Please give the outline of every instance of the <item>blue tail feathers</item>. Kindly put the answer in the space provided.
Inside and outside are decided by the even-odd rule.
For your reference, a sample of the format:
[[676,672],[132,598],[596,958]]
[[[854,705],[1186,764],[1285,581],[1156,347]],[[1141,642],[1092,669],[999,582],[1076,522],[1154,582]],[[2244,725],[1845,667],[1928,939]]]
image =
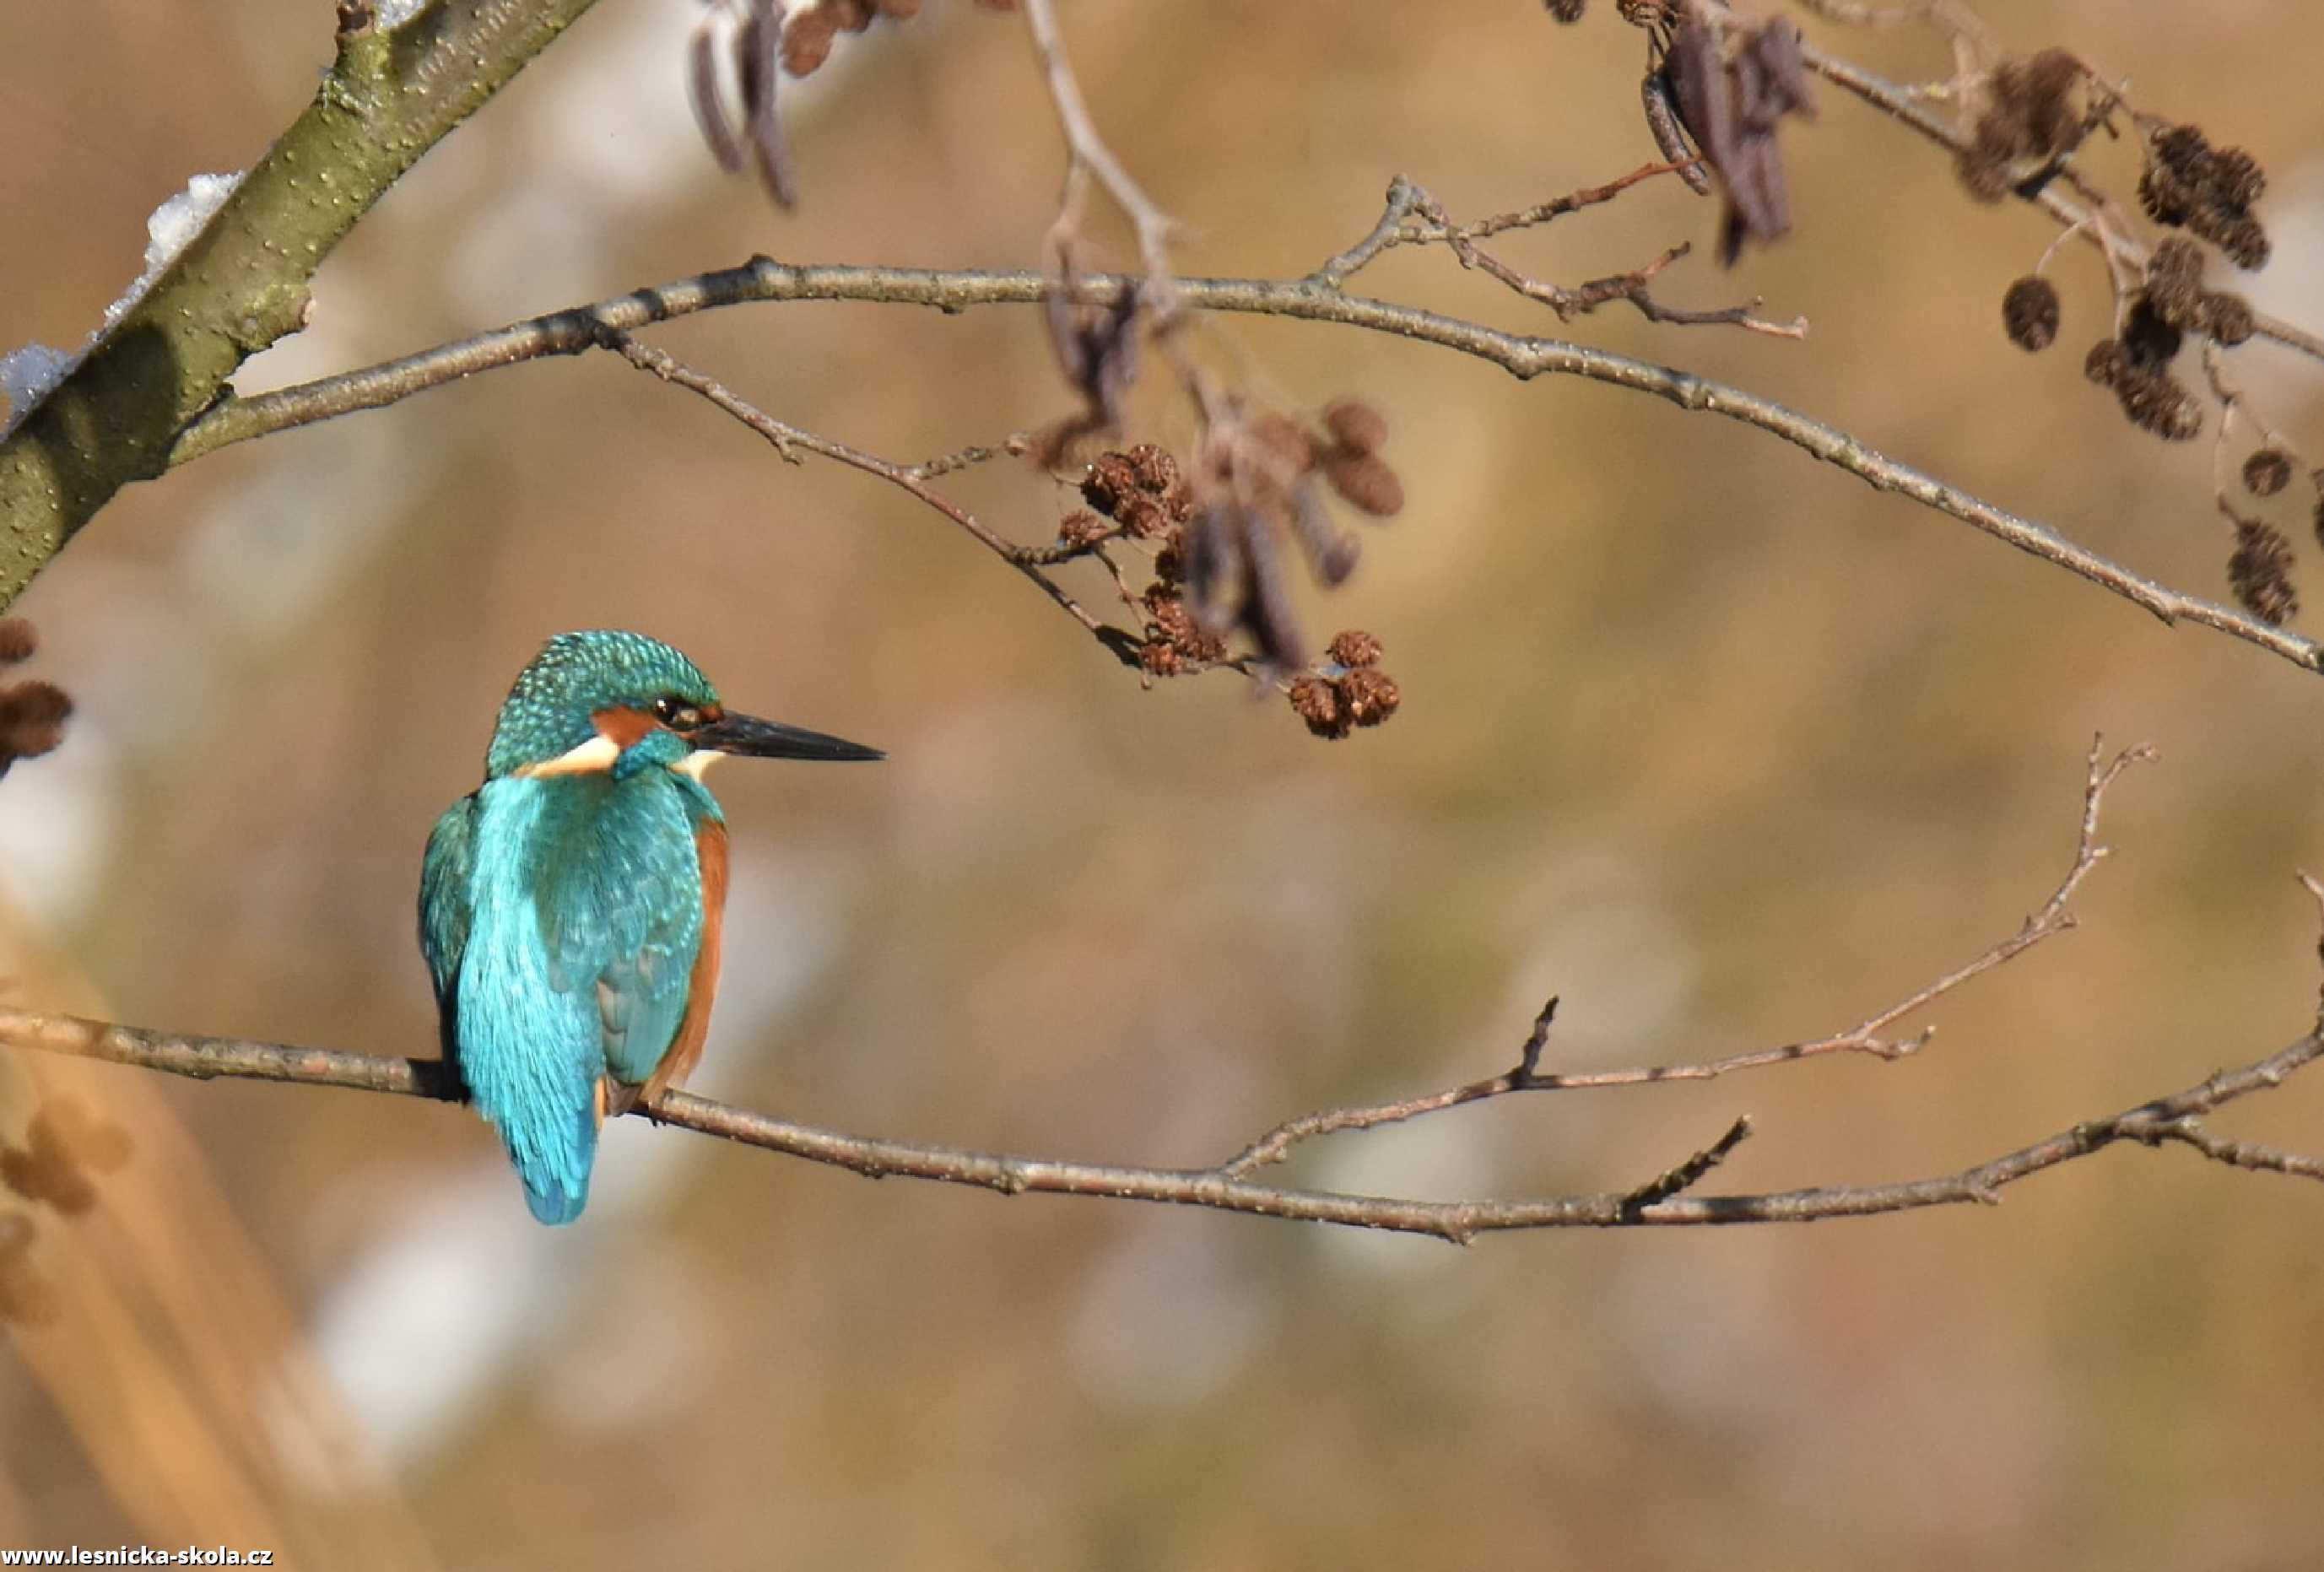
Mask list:
[[503,1125],[502,1134],[526,1193],[529,1209],[539,1222],[550,1225],[567,1224],[579,1218],[586,1204],[598,1138],[598,1123],[594,1106],[585,1104],[565,1121],[530,1121],[519,1135]]
[[578,1218],[586,1205],[586,1181],[585,1178],[580,1191],[569,1191],[560,1187],[546,1190],[536,1188],[529,1178],[525,1184],[526,1200],[533,1217],[543,1224],[562,1226]]

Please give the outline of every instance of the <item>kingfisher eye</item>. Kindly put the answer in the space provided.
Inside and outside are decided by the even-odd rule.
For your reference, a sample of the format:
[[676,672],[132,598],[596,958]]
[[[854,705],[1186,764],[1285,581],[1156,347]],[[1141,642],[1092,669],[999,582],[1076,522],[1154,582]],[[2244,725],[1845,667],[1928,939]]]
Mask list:
[[702,724],[703,717],[700,711],[677,694],[666,694],[656,700],[652,707],[655,717],[670,729],[682,732],[694,731]]

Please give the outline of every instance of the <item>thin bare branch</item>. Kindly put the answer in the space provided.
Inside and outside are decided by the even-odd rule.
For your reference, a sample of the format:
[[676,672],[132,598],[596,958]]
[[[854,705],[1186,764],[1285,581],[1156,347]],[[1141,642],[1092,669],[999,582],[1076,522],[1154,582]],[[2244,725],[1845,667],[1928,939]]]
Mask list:
[[[1150,199],[1099,134],[1074,74],[1050,0],[1022,0],[1022,8],[1074,168],[1093,174],[1134,225],[1148,280],[1148,300],[1157,321],[1169,322],[1179,306],[1167,250],[1175,223]],[[1066,214],[1077,209],[1078,181],[1069,173]],[[1070,217],[1059,221],[1071,228]]]
[[[1732,419],[1768,433],[1868,483],[1956,519],[2110,591],[2169,623],[2189,621],[2231,635],[2310,671],[2324,670],[2324,646],[2216,602],[2181,593],[2071,541],[2048,527],[1994,505],[1869,446],[1848,432],[1728,383],[1568,341],[1505,332],[1417,308],[1358,296],[1311,277],[1298,280],[1179,279],[1180,298],[1190,308],[1268,316],[1362,328],[1451,350],[1501,367],[1518,378],[1575,376],[1655,396],[1685,409]],[[595,347],[606,328],[629,330],[706,309],[753,302],[844,300],[918,305],[952,312],[989,305],[1040,306],[1047,282],[1035,272],[936,271],[875,267],[795,266],[761,258],[741,268],[709,273],[515,324],[400,359],[269,393],[226,400],[189,427],[171,450],[171,464],[180,464],[232,444],[357,410],[380,408],[483,372]],[[1094,274],[1081,280],[1089,299],[1111,301],[1137,284],[1126,276]]]
[[1297,1145],[1320,1136],[1376,1127],[1512,1093],[1612,1088],[1687,1080],[1701,1080],[1840,1053],[1864,1053],[1888,1062],[1907,1057],[1932,1040],[1933,1025],[1907,1040],[1886,1037],[1887,1029],[1976,978],[2076,924],[2069,904],[2092,869],[2110,852],[2097,838],[2103,797],[2125,768],[2156,758],[2153,749],[2141,744],[2106,759],[2100,740],[2095,740],[2088,760],[2080,835],[2072,865],[2042,906],[2013,934],[1989,946],[1977,957],[1847,1030],[1831,1036],[1694,1062],[1562,1073],[1538,1070],[1558,1001],[1554,997],[1536,1018],[1515,1068],[1493,1077],[1397,1101],[1316,1110],[1280,1123],[1220,1165],[1218,1172],[1237,1177],[1286,1159]]
[[1718,1140],[1624,1197],[1627,1209],[1639,1213],[1697,1186],[1755,1131],[1749,1115],[1739,1116]]
[[[1564,1227],[1674,1227],[1812,1221],[1996,1200],[2002,1188],[2126,1140],[2148,1145],[2184,1139],[2175,1130],[2235,1099],[2274,1088],[2324,1053],[2324,1036],[2310,1034],[2265,1059],[2214,1075],[2181,1091],[2090,1121],[1953,1173],[1891,1183],[1702,1197],[1674,1194],[1642,1205],[1636,1199],[1653,1188],[1513,1200],[1426,1200],[1263,1185],[1221,1172],[1068,1162],[860,1136],[788,1121],[677,1091],[630,1111],[661,1123],[842,1168],[867,1177],[908,1177],[984,1189],[1009,1195],[1039,1192],[1193,1206],[1290,1220],[1417,1234],[1465,1244],[1483,1233]],[[203,1079],[235,1077],[443,1099],[448,1081],[438,1062],[367,1056],[287,1044],[155,1032],[72,1017],[0,1009],[0,1046],[73,1055]],[[1741,1140],[1732,1128],[1714,1152]],[[1707,1153],[1672,1172],[1681,1177]]]
[[[1118,632],[1093,615],[1042,570],[1046,559],[1039,549],[1019,547],[996,533],[969,511],[928,486],[925,477],[939,465],[957,469],[973,461],[956,454],[921,466],[902,466],[843,443],[825,438],[771,417],[717,381],[622,330],[603,328],[599,341],[633,365],[667,382],[699,395],[767,440],[786,462],[800,463],[799,451],[819,455],[893,484],[940,513],[1038,586],[1053,601],[1103,644]],[[990,450],[973,449],[980,457],[990,456]]]
[[2258,1143],[2230,1139],[2211,1135],[2192,1117],[2152,1126],[2151,1134],[2139,1136],[2152,1145],[2167,1140],[2188,1145],[2213,1161],[2252,1171],[2274,1172],[2324,1181],[2324,1158],[2292,1153]]

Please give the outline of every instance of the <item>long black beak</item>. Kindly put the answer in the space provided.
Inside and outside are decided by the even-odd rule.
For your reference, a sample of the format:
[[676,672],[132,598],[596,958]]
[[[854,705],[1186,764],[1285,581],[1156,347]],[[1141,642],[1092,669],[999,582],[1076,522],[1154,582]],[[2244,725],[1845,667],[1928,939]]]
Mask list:
[[688,740],[696,749],[709,749],[737,756],[831,761],[867,761],[885,758],[883,751],[823,733],[739,713],[730,713],[689,733]]

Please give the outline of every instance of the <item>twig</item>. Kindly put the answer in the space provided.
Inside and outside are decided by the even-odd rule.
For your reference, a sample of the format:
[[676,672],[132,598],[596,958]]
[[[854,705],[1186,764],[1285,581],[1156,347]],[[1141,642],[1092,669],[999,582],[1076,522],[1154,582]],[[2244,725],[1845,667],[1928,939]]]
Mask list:
[[1528,209],[1492,216],[1467,225],[1455,224],[1428,192],[1401,176],[1391,186],[1383,219],[1364,240],[1323,264],[1309,279],[1336,288],[1386,250],[1399,245],[1444,244],[1466,268],[1482,271],[1523,297],[1546,305],[1564,322],[1615,300],[1628,302],[1651,322],[1676,326],[1734,326],[1769,336],[1797,339],[1805,336],[1807,321],[1796,316],[1790,323],[1775,323],[1754,314],[1759,301],[1705,312],[1665,308],[1654,299],[1648,287],[1661,272],[1692,249],[1681,243],[1643,267],[1569,287],[1534,278],[1496,257],[1476,243],[1481,237],[1543,223],[1583,207],[1604,202],[1642,180],[1684,167],[1679,163],[1651,163],[1604,186],[1584,189]]
[[2137,1136],[2150,1145],[2170,1141],[2189,1145],[2213,1161],[2252,1171],[2278,1172],[2296,1177],[2324,1181],[2324,1159],[2286,1151],[2265,1145],[2216,1136],[2202,1128],[2198,1120],[2190,1117],[2153,1126]]
[[[1144,192],[1097,132],[1068,60],[1051,0],[1023,0],[1022,7],[1074,168],[1093,174],[1134,226],[1148,281],[1148,299],[1157,322],[1167,324],[1175,317],[1179,302],[1168,257],[1168,241],[1176,225]],[[1076,209],[1078,183],[1069,172],[1066,212]]]
[[[1509,333],[1421,308],[1350,294],[1316,280],[1191,279],[1177,280],[1183,303],[1196,309],[1266,315],[1367,329],[1452,350],[1501,367],[1521,379],[1566,374],[1649,394],[1688,410],[1717,415],[1768,432],[1873,486],[1955,519],[2123,597],[2170,624],[2184,621],[2225,632],[2310,671],[2324,670],[2324,646],[2222,605],[2172,590],[2023,517],[1998,508],[1783,404],[1709,378],[1567,341]],[[1034,272],[935,271],[874,267],[794,266],[762,258],[741,268],[709,273],[526,321],[393,361],[265,394],[225,400],[191,426],[172,448],[171,463],[180,464],[238,442],[362,409],[379,408],[485,371],[593,348],[605,328],[632,329],[706,309],[750,302],[845,300],[919,305],[952,312],[989,305],[1040,305],[1047,282]],[[1115,299],[1136,283],[1122,275],[1085,275],[1081,287],[1095,301]]]
[[[641,370],[671,384],[696,393],[766,439],[787,462],[798,464],[800,450],[827,457],[895,485],[947,518],[982,545],[1024,575],[1102,644],[1116,630],[1096,619],[1041,569],[1046,560],[1040,549],[1019,547],[996,533],[968,511],[927,485],[925,475],[977,461],[953,455],[920,466],[900,466],[850,446],[824,437],[770,416],[715,380],[620,329],[608,327],[600,331],[599,342]],[[991,450],[973,449],[979,458],[991,456]]]
[[1739,1116],[1717,1141],[1624,1197],[1625,1209],[1634,1213],[1641,1212],[1695,1187],[1754,1131],[1749,1115]]
[[1684,1080],[1700,1080],[1840,1053],[1863,1053],[1888,1062],[1908,1057],[1933,1039],[1933,1025],[1902,1042],[1884,1035],[1889,1027],[2076,923],[2068,905],[2084,880],[2110,850],[2097,839],[2103,796],[2125,768],[2157,758],[2151,746],[2134,747],[2106,761],[2099,740],[2094,740],[2087,767],[2083,811],[2073,863],[2046,901],[2015,933],[1909,996],[1836,1035],[1694,1062],[1571,1072],[1543,1072],[1537,1068],[1559,1001],[1553,997],[1536,1020],[1515,1069],[1447,1089],[1395,1101],[1313,1111],[1279,1124],[1218,1166],[1218,1172],[1237,1177],[1285,1160],[1300,1143],[1327,1135],[1373,1128],[1485,1099],[1521,1092],[1600,1089]]
[[[1363,240],[1330,259],[1308,276],[1310,280],[1335,290],[1388,250],[1400,245],[1434,244],[1451,238],[1438,224],[1416,226],[1411,222],[1427,193],[1406,177],[1398,176],[1391,182],[1381,218]],[[1608,202],[1633,186],[1657,176],[1684,170],[1701,161],[1697,160],[1649,163],[1598,187],[1584,188],[1532,207],[1488,216],[1452,232],[1467,240],[1485,238],[1511,230],[1539,225],[1582,208]]]

